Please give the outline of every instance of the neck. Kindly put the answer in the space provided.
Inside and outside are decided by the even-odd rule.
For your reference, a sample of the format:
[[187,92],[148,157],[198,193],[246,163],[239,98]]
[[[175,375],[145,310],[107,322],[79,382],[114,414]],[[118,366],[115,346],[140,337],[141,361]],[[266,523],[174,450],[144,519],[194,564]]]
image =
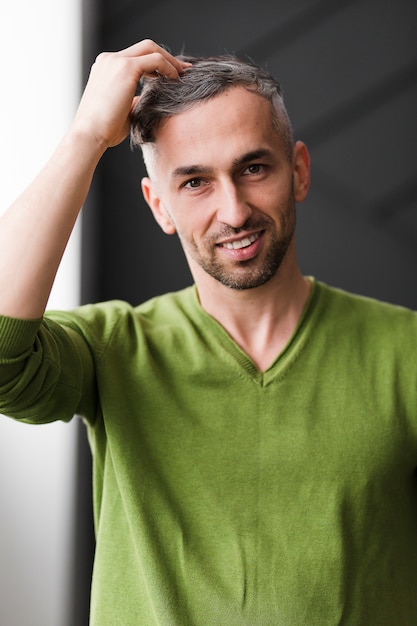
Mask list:
[[289,265],[284,260],[284,265],[272,279],[260,287],[241,291],[231,289],[206,276],[201,281],[195,275],[201,306],[223,326],[232,338],[246,353],[252,360],[260,371],[265,371],[274,361],[287,344],[297,325],[309,296],[310,284],[302,275],[295,261]]

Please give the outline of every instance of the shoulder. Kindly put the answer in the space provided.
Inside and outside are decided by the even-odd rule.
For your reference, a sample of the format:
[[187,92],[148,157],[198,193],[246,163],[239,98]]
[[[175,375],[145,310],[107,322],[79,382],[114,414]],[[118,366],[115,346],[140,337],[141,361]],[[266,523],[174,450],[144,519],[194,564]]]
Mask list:
[[328,304],[348,310],[356,311],[365,314],[374,315],[406,317],[412,319],[417,317],[417,312],[403,306],[376,299],[371,297],[352,293],[342,289],[327,285],[317,280],[315,286],[319,293],[321,299]]
[[363,339],[367,337],[372,338],[383,337],[387,342],[394,341],[417,341],[417,312],[405,307],[361,295],[353,294],[338,288],[328,286],[323,283],[317,282],[315,286],[317,293],[316,297],[318,318],[322,320],[329,328],[334,327],[348,336],[352,334]]
[[45,317],[46,323],[68,328],[82,335],[98,351],[104,350],[114,337],[122,336],[129,340],[148,333],[153,329],[169,326],[181,325],[187,317],[192,316],[197,296],[193,286],[183,290],[158,296],[139,305],[135,306],[125,301],[115,300],[83,305],[70,311],[49,311]]
[[196,313],[198,302],[197,289],[193,286],[176,292],[167,293],[153,298],[141,304],[133,309],[134,315],[142,319],[153,320],[157,323],[167,320],[173,321],[177,321],[185,316],[188,317],[192,316]]

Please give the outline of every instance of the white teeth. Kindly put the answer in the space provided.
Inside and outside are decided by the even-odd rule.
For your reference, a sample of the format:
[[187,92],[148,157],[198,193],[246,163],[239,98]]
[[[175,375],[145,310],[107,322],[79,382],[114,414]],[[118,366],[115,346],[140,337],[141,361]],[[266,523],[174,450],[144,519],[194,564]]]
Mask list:
[[228,249],[240,249],[248,246],[252,243],[259,238],[259,234],[254,234],[241,240],[232,242],[228,242],[222,245]]

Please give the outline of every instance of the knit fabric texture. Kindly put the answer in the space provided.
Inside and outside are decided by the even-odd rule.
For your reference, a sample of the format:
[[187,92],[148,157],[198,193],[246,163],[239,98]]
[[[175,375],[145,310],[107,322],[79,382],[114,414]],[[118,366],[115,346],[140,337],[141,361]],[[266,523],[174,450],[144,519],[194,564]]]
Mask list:
[[85,419],[93,457],[94,511],[97,544],[92,587],[91,626],[373,626],[415,626],[417,622],[417,315],[409,310],[360,297],[314,282],[309,302],[287,346],[266,371],[261,373],[222,327],[201,308],[195,287],[156,298],[137,307],[119,301],[83,306],[71,312],[49,312],[43,320],[25,321],[0,317],[0,412],[30,423],[70,420],[75,413]]

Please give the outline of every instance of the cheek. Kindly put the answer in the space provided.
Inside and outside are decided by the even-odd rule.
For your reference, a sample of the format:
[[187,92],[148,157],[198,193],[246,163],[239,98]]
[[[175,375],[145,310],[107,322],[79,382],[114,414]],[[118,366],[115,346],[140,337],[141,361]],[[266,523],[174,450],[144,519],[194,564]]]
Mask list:
[[287,207],[294,204],[294,185],[293,180],[291,175],[285,185],[278,186],[277,192],[279,199],[280,206]]
[[206,236],[209,231],[215,229],[215,215],[206,202],[193,200],[192,202],[176,202],[172,209],[171,218],[177,229],[177,231],[184,239],[197,241]]

